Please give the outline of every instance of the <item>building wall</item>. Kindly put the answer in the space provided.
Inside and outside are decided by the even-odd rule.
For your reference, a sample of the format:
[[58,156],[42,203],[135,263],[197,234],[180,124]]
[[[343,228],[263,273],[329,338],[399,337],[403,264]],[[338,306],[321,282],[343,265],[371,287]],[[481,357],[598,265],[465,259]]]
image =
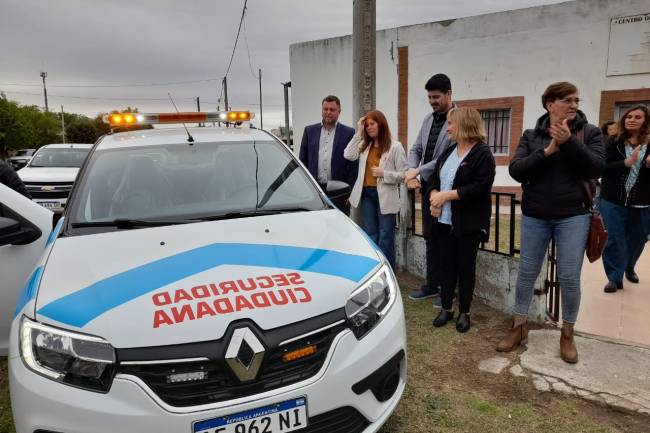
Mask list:
[[[567,80],[575,83],[581,91],[581,106],[591,123],[599,123],[602,91],[650,88],[650,73],[642,74],[606,77],[611,18],[623,16],[650,13],[650,3],[646,0],[579,0],[558,4],[453,20],[402,27],[377,32],[377,107],[387,115],[393,134],[397,138],[397,108],[398,102],[397,47],[408,47],[408,141],[409,146],[419,130],[422,119],[430,110],[423,85],[433,73],[444,72],[452,79],[454,100],[467,100],[512,97],[524,97],[523,128],[532,128],[537,118],[544,112],[540,100],[541,93],[551,82]],[[320,121],[320,100],[329,92],[342,98],[343,112],[340,120],[351,125],[357,120],[351,118],[352,92],[352,36],[344,37],[295,44],[290,47],[292,90],[292,107],[297,152],[304,125]],[[498,168],[495,186],[513,187],[518,185],[507,175],[507,160]]]

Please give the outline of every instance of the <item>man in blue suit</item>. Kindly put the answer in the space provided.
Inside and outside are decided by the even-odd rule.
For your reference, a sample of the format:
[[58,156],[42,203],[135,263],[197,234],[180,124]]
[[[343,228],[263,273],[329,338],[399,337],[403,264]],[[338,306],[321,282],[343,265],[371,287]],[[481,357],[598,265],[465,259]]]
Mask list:
[[[354,135],[355,130],[338,122],[341,109],[339,98],[333,95],[329,95],[322,100],[322,122],[305,127],[302,138],[299,157],[324,190],[328,181],[333,180],[345,182],[352,187],[356,181],[357,173],[357,162],[351,162],[342,157],[345,148]],[[349,209],[340,209],[349,215]]]

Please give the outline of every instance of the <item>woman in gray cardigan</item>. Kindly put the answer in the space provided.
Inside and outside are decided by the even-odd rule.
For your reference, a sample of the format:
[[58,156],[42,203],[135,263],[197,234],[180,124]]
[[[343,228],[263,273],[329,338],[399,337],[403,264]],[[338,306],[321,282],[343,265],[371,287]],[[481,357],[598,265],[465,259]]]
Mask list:
[[361,206],[362,227],[373,241],[378,245],[386,257],[391,266],[395,268],[395,231],[396,215],[400,209],[399,186],[404,180],[407,165],[404,147],[398,142],[392,140],[388,124],[382,112],[374,110],[370,112],[357,122],[357,132],[347,146],[344,152],[344,156],[347,160],[354,161],[359,160],[358,169],[358,175],[350,196],[350,202],[352,206],[357,207]]

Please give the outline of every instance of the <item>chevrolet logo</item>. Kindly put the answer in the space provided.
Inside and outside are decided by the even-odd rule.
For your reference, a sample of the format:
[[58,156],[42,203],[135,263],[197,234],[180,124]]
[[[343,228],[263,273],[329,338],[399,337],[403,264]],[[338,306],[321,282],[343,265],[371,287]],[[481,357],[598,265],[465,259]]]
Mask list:
[[55,189],[55,187],[53,186],[42,186],[41,189],[41,191],[48,192],[54,191]]
[[248,327],[236,329],[233,334],[227,349],[225,357],[225,361],[241,382],[253,380],[257,375],[261,366],[265,351],[263,346],[259,340]]

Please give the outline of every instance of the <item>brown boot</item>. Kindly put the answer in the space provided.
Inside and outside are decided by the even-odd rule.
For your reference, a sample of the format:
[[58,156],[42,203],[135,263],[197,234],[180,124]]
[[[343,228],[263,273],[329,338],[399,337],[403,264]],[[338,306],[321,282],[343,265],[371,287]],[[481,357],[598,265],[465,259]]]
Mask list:
[[524,345],[527,343],[528,331],[527,316],[514,315],[513,320],[513,324],[506,337],[501,340],[495,349],[500,352],[510,352],[520,345]]
[[573,364],[578,362],[578,354],[574,339],[574,325],[565,323],[561,329],[560,348],[560,353],[561,357],[565,362]]

